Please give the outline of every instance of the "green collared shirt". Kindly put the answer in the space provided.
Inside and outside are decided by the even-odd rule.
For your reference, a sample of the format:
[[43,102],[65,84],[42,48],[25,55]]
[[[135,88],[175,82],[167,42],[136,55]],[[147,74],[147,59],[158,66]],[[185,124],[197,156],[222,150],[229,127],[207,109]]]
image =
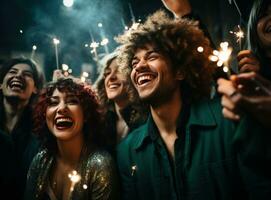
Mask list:
[[[271,187],[270,181],[256,175],[240,161],[239,153],[233,145],[233,140],[234,136],[242,133],[242,131],[248,131],[243,124],[239,125],[223,118],[221,113],[220,98],[210,100],[203,100],[197,104],[193,104],[186,112],[182,112],[178,120],[177,132],[178,136],[174,145],[174,162],[170,161],[166,148],[161,139],[157,128],[151,116],[145,124],[131,133],[118,147],[117,159],[121,178],[123,199],[197,199],[195,200],[206,199],[210,200],[215,199],[248,199],[248,197],[257,197],[260,193],[262,197],[267,197]],[[185,113],[189,114],[185,118]]]

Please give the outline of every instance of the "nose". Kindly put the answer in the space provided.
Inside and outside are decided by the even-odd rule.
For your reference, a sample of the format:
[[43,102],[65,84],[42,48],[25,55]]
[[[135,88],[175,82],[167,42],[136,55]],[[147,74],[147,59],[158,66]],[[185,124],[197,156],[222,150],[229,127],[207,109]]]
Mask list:
[[67,104],[64,102],[60,102],[57,109],[57,113],[62,114],[66,113],[68,108],[67,109]]
[[112,80],[111,81],[116,79],[116,71],[112,71],[108,76],[108,80]]
[[148,67],[148,65],[145,59],[143,58],[141,58],[137,64],[136,63],[135,69],[137,72],[141,71],[145,71]]
[[17,72],[15,75],[16,78],[22,78],[23,76],[23,71],[20,70],[18,71]]

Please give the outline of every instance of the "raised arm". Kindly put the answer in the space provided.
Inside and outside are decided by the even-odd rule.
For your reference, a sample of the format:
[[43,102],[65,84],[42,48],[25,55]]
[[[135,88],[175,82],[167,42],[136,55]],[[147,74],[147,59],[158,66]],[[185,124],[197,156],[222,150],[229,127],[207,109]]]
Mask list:
[[176,18],[178,18],[188,14],[191,13],[192,9],[189,0],[162,0],[162,1],[164,5],[169,11],[173,13]]

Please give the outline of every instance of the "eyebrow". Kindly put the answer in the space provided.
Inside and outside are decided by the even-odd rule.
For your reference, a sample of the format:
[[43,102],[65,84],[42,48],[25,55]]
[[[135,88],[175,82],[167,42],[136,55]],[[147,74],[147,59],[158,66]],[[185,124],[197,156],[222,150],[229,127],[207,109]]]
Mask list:
[[[69,94],[71,95],[66,95],[65,99],[66,98],[78,98],[77,95],[73,94]],[[48,98],[58,99],[60,97],[58,96],[52,96]]]
[[[9,72],[11,70],[19,71],[18,70],[20,69],[14,67],[10,68]],[[23,72],[27,72],[33,74],[33,71],[31,70],[23,70]]]
[[[157,53],[159,52],[154,49],[150,49],[152,50],[148,50],[144,55],[144,58],[148,57],[148,56],[153,53]],[[137,55],[136,57],[135,55],[132,60],[138,59]]]

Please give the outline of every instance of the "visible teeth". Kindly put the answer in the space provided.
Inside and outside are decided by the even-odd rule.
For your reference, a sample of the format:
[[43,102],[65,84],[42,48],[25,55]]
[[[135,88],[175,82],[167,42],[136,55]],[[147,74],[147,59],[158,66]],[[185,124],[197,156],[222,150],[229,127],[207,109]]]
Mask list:
[[109,89],[113,89],[118,87],[118,85],[116,84],[111,84],[110,86],[109,84]]
[[17,81],[13,81],[10,85],[12,87],[23,87],[22,83]]
[[145,76],[141,76],[137,79],[139,80],[137,81],[139,85],[140,85],[148,81],[152,80],[152,76],[150,75],[143,75]]
[[72,119],[68,118],[58,118],[56,121],[57,124],[63,122],[72,122]]

